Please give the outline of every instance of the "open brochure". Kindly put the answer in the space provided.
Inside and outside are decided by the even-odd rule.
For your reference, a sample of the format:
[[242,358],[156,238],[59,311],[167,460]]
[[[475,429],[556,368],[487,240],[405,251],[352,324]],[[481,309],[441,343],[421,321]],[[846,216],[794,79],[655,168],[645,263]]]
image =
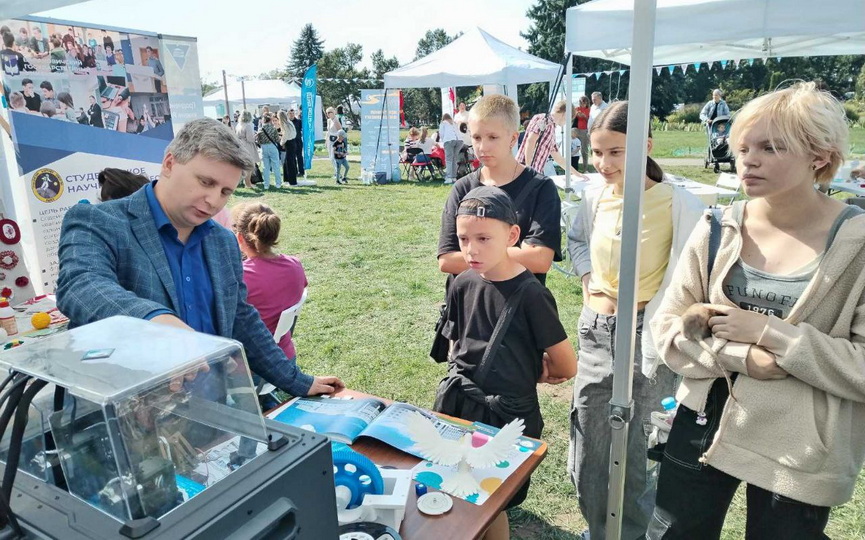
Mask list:
[[[457,440],[465,434],[477,431],[493,437],[498,429],[478,422],[466,423],[448,420],[429,411],[406,403],[396,402],[389,405],[377,398],[353,398],[305,397],[291,400],[268,414],[269,418],[297,427],[328,436],[331,440],[351,444],[360,437],[372,437],[400,450],[422,459],[406,429],[406,421],[410,412],[418,412],[431,420],[443,438]],[[522,437],[519,444],[528,450],[533,451],[541,444],[537,441]]]

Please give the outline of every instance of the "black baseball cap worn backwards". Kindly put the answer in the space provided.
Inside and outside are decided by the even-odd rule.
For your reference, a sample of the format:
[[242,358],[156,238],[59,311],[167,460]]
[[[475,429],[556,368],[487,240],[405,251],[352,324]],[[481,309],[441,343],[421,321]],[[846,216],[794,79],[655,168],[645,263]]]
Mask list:
[[[515,225],[518,223],[516,210],[513,201],[509,195],[500,188],[493,186],[480,186],[473,189],[466,194],[462,200],[457,212],[457,216],[464,215],[479,217],[490,218],[505,222],[509,225]],[[463,207],[464,203],[470,200],[476,200],[479,204],[475,207]]]

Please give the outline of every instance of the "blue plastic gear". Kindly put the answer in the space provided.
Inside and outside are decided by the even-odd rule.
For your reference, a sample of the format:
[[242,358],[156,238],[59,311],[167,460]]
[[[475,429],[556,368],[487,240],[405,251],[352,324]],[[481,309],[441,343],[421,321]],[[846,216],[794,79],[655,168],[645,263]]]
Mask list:
[[351,496],[347,509],[355,508],[361,504],[366,494],[378,495],[384,493],[384,483],[380,472],[374,463],[366,457],[348,448],[333,451],[334,481],[336,486],[344,486],[350,490]]

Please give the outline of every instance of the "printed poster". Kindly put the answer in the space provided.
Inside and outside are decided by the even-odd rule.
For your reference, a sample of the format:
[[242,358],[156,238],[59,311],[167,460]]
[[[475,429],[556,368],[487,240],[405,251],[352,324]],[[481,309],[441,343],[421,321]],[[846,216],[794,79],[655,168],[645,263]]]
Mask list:
[[392,175],[394,170],[399,171],[399,151],[400,139],[399,135],[400,121],[399,99],[400,91],[395,89],[388,90],[386,108],[383,89],[361,90],[361,123],[363,127],[361,135],[361,168],[368,171],[385,172],[389,180],[393,180]]
[[[165,148],[174,135],[171,100],[175,101],[184,122],[201,113],[199,89],[197,106],[185,104],[192,88],[191,77],[199,84],[195,43],[171,37],[168,59],[157,35],[35,19],[0,21],[0,79],[8,110],[19,173],[12,190],[23,189],[27,197],[14,199],[18,203],[26,199],[31,220],[22,227],[22,234],[33,239],[38,260],[37,269],[31,269],[31,276],[38,277],[44,293],[55,291],[58,267],[57,250],[62,219],[67,209],[83,200],[98,204],[98,173],[105,167],[122,168],[152,179],[158,177]],[[188,45],[185,60],[177,56],[178,45]],[[169,83],[169,74],[177,75],[178,81]]]

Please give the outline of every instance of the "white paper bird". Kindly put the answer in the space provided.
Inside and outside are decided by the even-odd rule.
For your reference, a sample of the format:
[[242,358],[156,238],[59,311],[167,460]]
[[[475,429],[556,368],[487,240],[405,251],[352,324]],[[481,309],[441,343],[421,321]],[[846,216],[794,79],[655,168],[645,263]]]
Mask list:
[[407,429],[417,448],[426,460],[444,466],[457,466],[457,474],[444,480],[440,489],[458,497],[463,497],[479,492],[480,485],[471,474],[472,468],[486,468],[495,466],[505,460],[511,452],[513,446],[523,433],[524,423],[522,419],[516,419],[506,425],[492,438],[482,446],[476,448],[472,446],[472,435],[468,432],[457,441],[443,438],[430,420],[421,414],[414,411],[407,421]]

